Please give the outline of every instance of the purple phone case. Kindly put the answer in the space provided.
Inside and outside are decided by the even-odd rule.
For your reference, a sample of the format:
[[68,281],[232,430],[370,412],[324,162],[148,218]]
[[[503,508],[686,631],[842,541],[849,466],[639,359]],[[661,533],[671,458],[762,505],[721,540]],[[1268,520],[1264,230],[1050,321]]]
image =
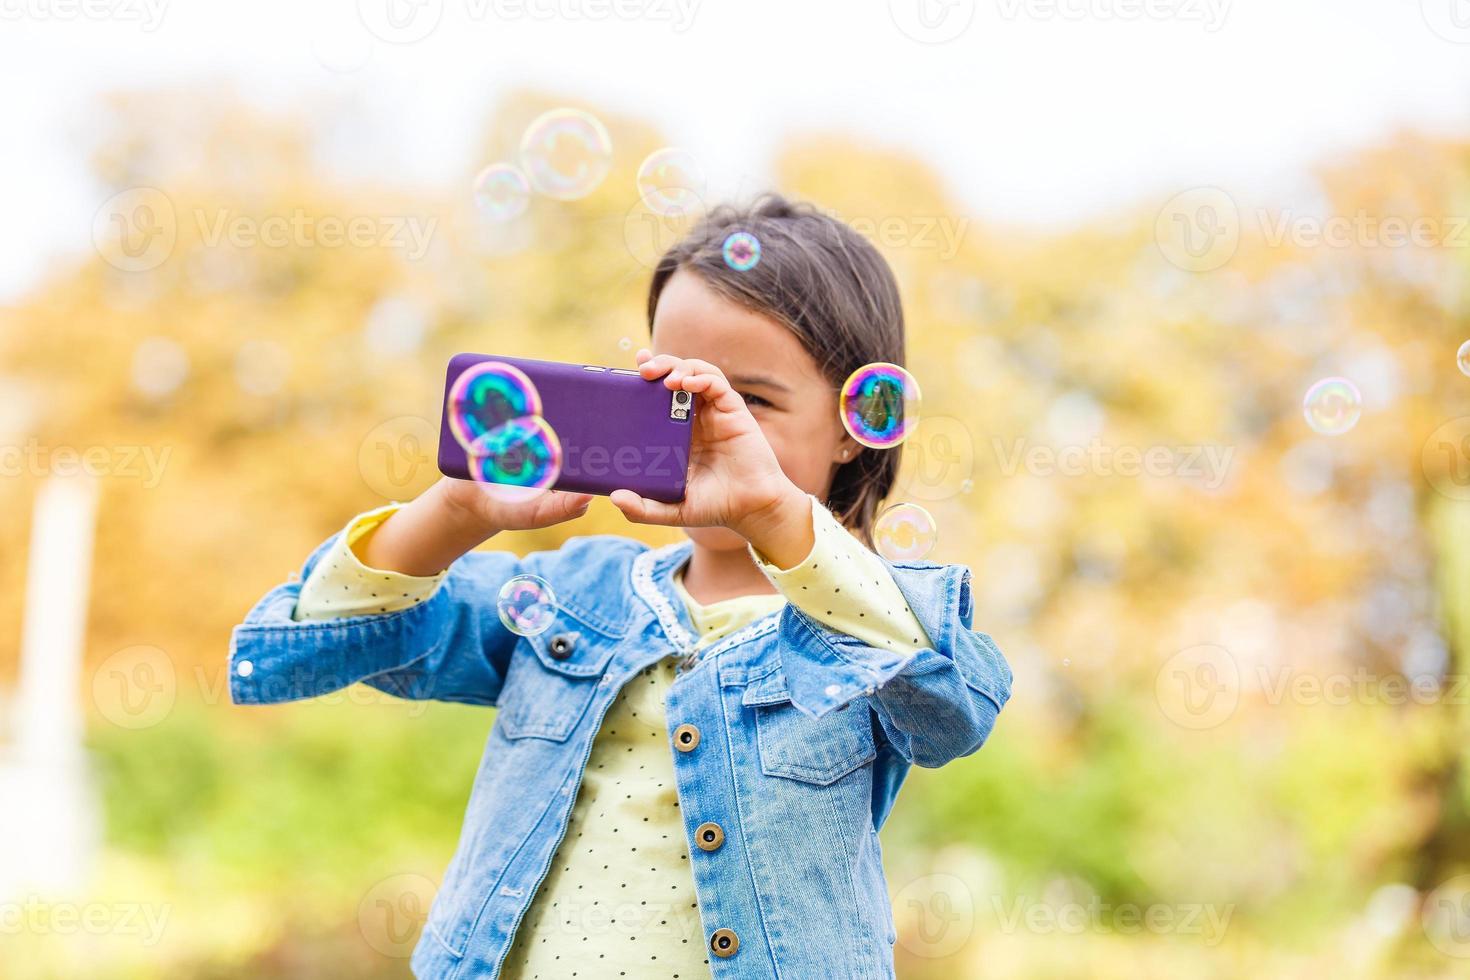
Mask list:
[[448,423],[448,393],[455,380],[468,366],[487,361],[503,362],[521,370],[531,379],[541,397],[543,417],[557,435],[562,451],[562,469],[552,489],[607,495],[619,487],[632,490],[647,498],[674,503],[684,498],[695,399],[691,399],[688,419],[680,420],[671,416],[674,394],[661,380],[647,381],[631,370],[462,352],[449,361],[442,404],[438,465],[443,475],[470,480],[466,451],[453,436]]

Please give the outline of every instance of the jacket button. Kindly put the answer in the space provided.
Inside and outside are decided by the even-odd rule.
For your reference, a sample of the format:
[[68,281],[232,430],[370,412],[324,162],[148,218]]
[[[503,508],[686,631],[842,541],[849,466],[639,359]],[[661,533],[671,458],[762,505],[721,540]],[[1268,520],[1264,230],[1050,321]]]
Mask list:
[[727,957],[734,955],[739,948],[739,939],[734,931],[726,928],[722,928],[715,931],[712,935],[710,941],[711,950],[718,956]]
[[720,825],[714,822],[706,822],[697,827],[695,833],[697,845],[704,851],[714,851],[721,847],[724,839],[724,833]]
[[686,752],[692,751],[698,744],[700,740],[700,731],[695,725],[685,723],[680,725],[674,730],[673,737],[675,746],[679,751]]
[[564,659],[569,656],[575,647],[576,635],[572,633],[558,633],[552,637],[549,646],[549,652],[554,659]]

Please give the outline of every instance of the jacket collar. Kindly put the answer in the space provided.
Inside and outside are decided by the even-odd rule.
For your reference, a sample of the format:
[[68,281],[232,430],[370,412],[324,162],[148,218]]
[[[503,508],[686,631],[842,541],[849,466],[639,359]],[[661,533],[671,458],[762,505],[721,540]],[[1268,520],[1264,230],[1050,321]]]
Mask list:
[[[635,558],[632,570],[632,582],[634,590],[655,616],[666,636],[679,653],[687,655],[693,652],[698,643],[698,633],[683,602],[679,599],[673,584],[674,574],[685,564],[692,553],[693,541],[686,540],[643,552]],[[784,606],[779,610],[765,615],[700,651],[700,659],[709,659],[777,629],[782,615],[790,607]],[[733,660],[728,666],[737,667]]]

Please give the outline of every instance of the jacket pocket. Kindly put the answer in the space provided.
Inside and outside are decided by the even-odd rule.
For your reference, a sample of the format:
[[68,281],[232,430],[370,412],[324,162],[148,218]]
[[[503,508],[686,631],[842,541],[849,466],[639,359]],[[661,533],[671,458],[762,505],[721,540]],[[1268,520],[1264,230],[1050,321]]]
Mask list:
[[757,744],[762,770],[767,775],[822,785],[831,784],[877,758],[868,709],[853,710],[862,702],[849,702],[848,706],[816,719],[794,707],[786,687],[784,675],[777,671],[749,684],[742,695],[742,704],[751,707],[755,714]]
[[563,615],[544,633],[521,638],[517,644],[500,702],[497,724],[507,739],[538,738],[563,742],[575,728],[593,699],[618,641]]

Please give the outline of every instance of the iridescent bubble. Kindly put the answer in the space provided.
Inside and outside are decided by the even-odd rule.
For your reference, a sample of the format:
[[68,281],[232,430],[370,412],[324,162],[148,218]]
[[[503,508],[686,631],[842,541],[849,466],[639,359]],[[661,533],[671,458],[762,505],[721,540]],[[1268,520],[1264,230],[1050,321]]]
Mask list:
[[562,463],[562,451],[559,439],[550,425],[540,415],[527,415],[506,421],[474,441],[467,451],[468,466],[472,480],[494,486],[504,500],[529,500],[553,485],[559,477]]
[[879,514],[875,522],[873,534],[877,552],[892,561],[914,561],[922,559],[929,554],[937,540],[937,529],[933,518],[926,509],[911,503],[900,503],[887,508]]
[[1352,429],[1361,417],[1362,398],[1358,389],[1350,380],[1340,377],[1330,377],[1316,382],[1306,393],[1303,404],[1303,411],[1306,422],[1315,432],[1325,435],[1341,435]]
[[529,125],[522,138],[519,154],[522,167],[532,187],[546,196],[561,200],[573,200],[587,196],[604,181],[612,165],[612,146],[610,136],[601,122],[587,112],[571,109],[558,109],[542,114]]
[[474,198],[478,209],[488,219],[498,222],[510,221],[522,215],[528,208],[530,199],[530,186],[526,176],[517,168],[507,163],[497,163],[483,169],[475,179],[473,187]]
[[498,593],[497,608],[500,619],[507,629],[519,635],[532,636],[545,632],[554,622],[557,611],[557,599],[549,583],[540,577],[532,575],[518,575],[506,581]]
[[901,366],[885,362],[867,364],[853,372],[841,387],[839,413],[845,429],[856,441],[871,448],[886,449],[899,445],[913,432],[919,421],[921,394],[917,381]]
[[522,371],[505,362],[487,361],[470,366],[457,377],[448,394],[448,424],[455,439],[468,452],[472,452],[476,442],[508,421],[529,415],[540,416],[542,403],[534,384]]
[[654,152],[644,160],[638,171],[636,179],[640,196],[648,209],[663,216],[678,216],[690,213],[699,207],[705,187],[705,178],[702,170],[692,154],[685,150],[676,148],[665,148]]
[[725,262],[731,269],[741,272],[751,271],[759,262],[761,257],[761,245],[756,236],[747,232],[734,232],[725,239],[722,248],[722,254]]
[[1470,340],[1468,340],[1458,348],[1457,356],[1457,360],[1460,371],[1465,375],[1470,376]]
[[619,348],[624,351],[630,350],[633,346],[631,338],[627,337],[622,337],[618,342]]

